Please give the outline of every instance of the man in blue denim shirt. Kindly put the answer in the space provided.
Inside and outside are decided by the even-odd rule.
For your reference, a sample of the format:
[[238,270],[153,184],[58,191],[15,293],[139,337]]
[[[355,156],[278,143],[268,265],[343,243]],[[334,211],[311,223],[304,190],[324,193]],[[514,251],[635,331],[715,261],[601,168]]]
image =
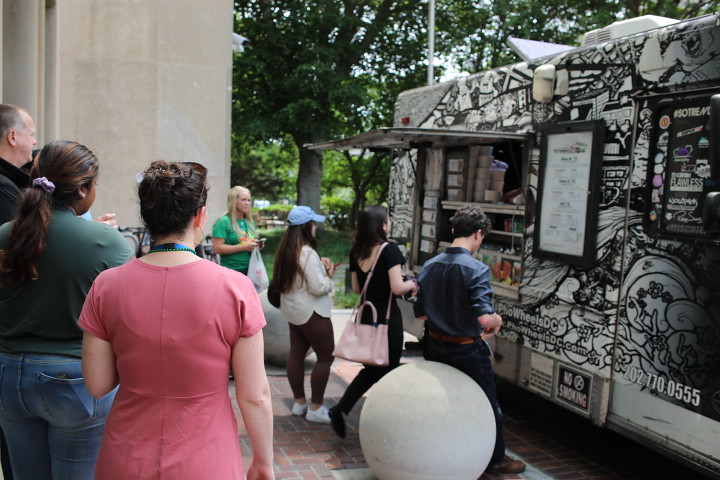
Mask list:
[[461,370],[475,380],[485,393],[494,411],[496,423],[496,443],[487,471],[495,473],[519,473],[525,469],[525,462],[505,455],[502,416],[496,397],[496,389],[490,350],[485,340],[498,332],[502,324],[502,318],[493,310],[489,271],[487,266],[472,256],[478,249],[491,228],[491,221],[478,205],[466,205],[458,209],[452,220],[453,243],[440,254],[426,262],[418,279],[419,289],[415,310],[416,317],[426,320],[428,336],[426,350],[426,359],[443,363]]

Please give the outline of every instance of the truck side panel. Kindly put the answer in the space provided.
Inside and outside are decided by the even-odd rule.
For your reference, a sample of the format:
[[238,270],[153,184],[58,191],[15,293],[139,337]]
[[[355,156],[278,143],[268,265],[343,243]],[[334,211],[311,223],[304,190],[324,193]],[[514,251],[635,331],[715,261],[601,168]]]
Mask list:
[[[720,240],[704,234],[698,214],[705,192],[719,188],[709,177],[707,154],[707,111],[688,111],[675,106],[720,92],[720,29],[717,16],[709,16],[594,46],[573,50],[536,63],[554,63],[558,73],[554,101],[545,105],[531,100],[533,64],[521,63],[400,94],[396,107],[396,122],[407,116],[414,127],[529,133],[531,141],[525,144],[524,189],[528,202],[537,197],[542,128],[547,126],[601,120],[605,125],[600,204],[598,208],[595,262],[589,269],[533,257],[534,210],[531,201],[526,210],[522,252],[522,278],[517,299],[495,294],[495,308],[507,320],[496,345],[498,374],[573,410],[599,424],[605,423],[668,449],[720,476],[720,319]],[[418,260],[435,253],[444,238],[420,238],[423,221],[438,221],[443,190],[424,184],[425,178],[418,178],[418,149],[400,154],[391,174],[391,209],[396,225],[393,236],[410,245],[409,258]],[[699,114],[696,126],[690,117]],[[688,145],[678,143],[683,135]]]

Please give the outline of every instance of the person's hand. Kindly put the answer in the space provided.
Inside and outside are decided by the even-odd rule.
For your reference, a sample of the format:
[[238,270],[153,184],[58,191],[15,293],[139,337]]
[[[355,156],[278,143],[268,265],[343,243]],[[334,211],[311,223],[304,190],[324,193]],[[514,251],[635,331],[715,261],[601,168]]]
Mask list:
[[334,273],[335,269],[335,267],[331,259],[322,256],[321,260],[324,266],[329,277],[332,277]]
[[412,295],[415,296],[416,296],[419,290],[419,285],[416,278],[411,278],[410,281],[411,281],[413,285],[411,291]]
[[275,478],[274,470],[272,465],[268,466],[259,466],[252,462],[248,470],[247,476],[247,480],[274,480]]
[[244,242],[241,244],[244,248],[240,251],[245,251],[252,252],[255,247],[260,245],[256,242],[252,241],[247,241],[249,242]]
[[478,321],[483,328],[483,332],[480,337],[485,340],[497,334],[501,327],[503,323],[502,318],[499,314],[495,313],[491,314],[485,314],[478,317]]
[[106,213],[106,214],[99,216],[95,218],[95,221],[102,223],[104,223],[116,229],[118,229],[118,225],[115,219],[116,215],[115,213]]

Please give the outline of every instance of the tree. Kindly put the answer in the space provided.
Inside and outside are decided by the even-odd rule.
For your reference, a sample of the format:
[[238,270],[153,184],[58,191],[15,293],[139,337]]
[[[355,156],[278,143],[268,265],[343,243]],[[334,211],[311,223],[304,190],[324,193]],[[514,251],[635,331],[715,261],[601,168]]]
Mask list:
[[231,185],[243,185],[250,190],[254,198],[276,201],[281,198],[295,198],[295,191],[294,178],[297,172],[297,151],[291,139],[283,140],[273,140],[266,142],[244,139],[233,133],[231,147]]
[[325,158],[328,168],[324,183],[326,191],[341,187],[349,188],[353,193],[348,222],[351,229],[355,227],[359,213],[368,203],[375,204],[381,204],[387,200],[389,180],[391,155],[389,151],[374,152],[364,149],[358,153],[346,151],[334,152],[328,152]]
[[298,202],[319,208],[322,174],[322,153],[302,147],[306,144],[323,141],[363,125],[379,126],[376,122],[391,123],[392,103],[400,89],[420,85],[424,70],[416,68],[426,42],[424,4],[419,0],[251,0],[235,3],[235,30],[251,40],[244,53],[235,57],[234,65],[233,124],[235,132],[242,137],[264,140],[290,135],[300,153],[297,183]]
[[507,44],[508,36],[532,40],[578,46],[581,34],[590,30],[606,26],[618,20],[650,14],[679,19],[689,18],[714,11],[717,7],[719,0],[702,0],[683,2],[672,0],[579,0],[571,2],[563,0],[471,0],[444,0],[437,3],[436,23],[437,29],[436,48],[439,56],[447,60],[449,67],[464,72],[473,73],[520,61]]

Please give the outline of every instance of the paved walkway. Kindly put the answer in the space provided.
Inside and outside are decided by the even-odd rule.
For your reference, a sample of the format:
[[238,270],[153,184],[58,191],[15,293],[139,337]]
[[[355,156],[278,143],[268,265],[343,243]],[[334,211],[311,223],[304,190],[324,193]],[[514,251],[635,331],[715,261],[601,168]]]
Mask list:
[[[660,478],[701,478],[696,473],[609,430],[595,427],[588,421],[539,397],[512,385],[498,383],[498,397],[504,412],[505,435],[508,452],[527,461],[528,469],[520,475],[484,474],[480,480],[654,480]],[[348,433],[347,438],[341,439],[335,436],[330,426],[312,423],[291,414],[292,394],[283,368],[268,365],[267,369],[273,397],[276,479],[377,480],[368,467],[362,452],[357,428],[364,398],[354,408],[347,419]],[[326,405],[335,405],[361,366],[347,361],[335,359],[326,393]],[[246,467],[251,459],[249,441],[238,413],[241,441]],[[350,312],[337,310],[332,314],[337,337],[340,333]],[[407,352],[402,362],[425,361],[417,355]],[[312,354],[307,363],[308,373],[312,365]],[[306,391],[309,392],[309,378],[306,376]]]
[[[287,379],[283,371],[277,367],[267,366],[273,399],[276,479],[305,479],[377,480],[366,462],[361,449],[358,431],[359,417],[364,398],[353,409],[347,420],[348,433],[345,439],[338,438],[332,431],[331,426],[312,423],[291,414],[292,396]],[[333,365],[330,379],[326,393],[327,405],[332,406],[337,402],[348,384],[354,377],[361,366],[347,361],[336,359]],[[546,480],[551,478],[531,465],[522,475],[482,475],[481,480],[517,479]],[[238,412],[237,418],[240,425],[240,435],[246,467],[250,461],[250,443]],[[508,441],[509,449],[524,446],[510,437]],[[408,361],[423,361],[419,357]],[[309,380],[306,384],[309,393]]]
[[[274,417],[274,434],[276,479],[305,479],[377,480],[365,461],[360,444],[358,430],[359,418],[364,400],[364,396],[347,417],[347,436],[344,440],[337,437],[329,425],[316,424],[291,414],[293,399],[284,368],[271,365],[266,366],[271,388]],[[327,406],[334,406],[362,366],[358,364],[335,358],[325,396]],[[482,480],[513,479],[544,480],[551,478],[531,466],[521,475],[483,475]],[[345,310],[333,310],[333,320],[336,339],[341,333],[351,311]],[[240,429],[240,435],[246,466],[250,463],[250,445],[240,414],[236,412]],[[419,355],[406,355],[402,362],[424,361]],[[314,357],[311,353],[306,364],[306,373],[312,368]],[[308,375],[306,377],[306,392],[310,391]],[[406,340],[417,340],[416,338],[406,334]],[[232,387],[231,395],[235,395]]]

